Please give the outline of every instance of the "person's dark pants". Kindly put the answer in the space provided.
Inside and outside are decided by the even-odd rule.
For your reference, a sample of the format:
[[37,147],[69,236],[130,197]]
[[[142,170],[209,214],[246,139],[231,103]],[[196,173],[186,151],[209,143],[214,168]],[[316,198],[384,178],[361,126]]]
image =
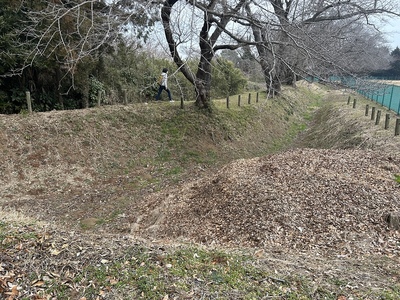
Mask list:
[[165,90],[168,94],[169,101],[170,100],[172,100],[170,90],[168,89],[164,86],[160,85],[159,87],[158,94],[156,96],[156,100],[160,100],[160,97],[163,90]]

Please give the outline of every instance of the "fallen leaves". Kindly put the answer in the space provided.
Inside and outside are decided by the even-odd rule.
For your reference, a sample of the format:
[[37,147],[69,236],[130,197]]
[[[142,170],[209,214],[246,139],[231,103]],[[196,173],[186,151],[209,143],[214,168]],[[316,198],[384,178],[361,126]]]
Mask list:
[[150,196],[147,207],[136,208],[146,217],[142,218],[141,228],[149,228],[148,235],[154,238],[181,238],[203,243],[245,247],[258,247],[283,251],[313,250],[319,253],[326,253],[355,256],[363,254],[379,253],[396,255],[400,253],[399,232],[395,230],[389,230],[385,217],[388,211],[397,211],[400,204],[400,188],[393,175],[400,172],[400,160],[373,151],[357,150],[333,150],[297,149],[260,158],[235,161],[211,176],[184,185],[177,190],[168,191]]
[[[27,298],[36,300],[53,299],[57,295],[46,294],[46,292],[63,288],[70,291],[80,291],[82,294],[86,287],[78,278],[82,277],[82,269],[88,265],[97,261],[103,264],[109,264],[114,258],[115,250],[110,250],[112,242],[108,245],[101,237],[86,236],[86,240],[82,235],[77,235],[73,232],[62,232],[58,230],[45,228],[44,234],[36,228],[31,226],[21,226],[16,228],[10,225],[7,236],[3,241],[0,251],[0,299],[10,300]],[[92,283],[93,287],[98,289],[98,299],[102,299],[120,280],[116,277],[109,277],[109,287],[102,288]],[[125,242],[123,238],[117,242],[119,246]]]
[[[397,267],[399,252],[399,232],[388,227],[382,216],[398,212],[400,201],[398,178],[400,173],[398,156],[362,150],[322,150],[298,149],[260,158],[235,161],[217,172],[199,180],[151,196],[134,208],[121,214],[126,221],[128,230],[132,225],[128,223],[138,219],[135,233],[141,237],[163,237],[170,241],[181,239],[219,246],[256,247],[255,256],[273,264],[271,253],[284,253],[284,260],[288,260],[287,253],[316,253],[318,258],[330,253],[339,261],[353,257],[369,257],[376,254],[393,259],[393,268]],[[69,292],[81,291],[75,299],[87,300],[82,295],[86,288],[96,289],[92,299],[103,299],[120,282],[118,277],[107,277],[107,282],[101,286],[75,279],[83,276],[80,270],[91,263],[107,268],[115,258],[115,254],[107,249],[111,245],[104,236],[98,240],[96,234],[90,237],[58,229],[38,233],[25,226],[15,235],[8,235],[1,240],[7,255],[0,252],[0,294],[12,299],[27,297],[38,300],[51,299],[54,295],[44,293],[45,289],[56,285],[68,287]],[[87,219],[83,211],[89,211],[93,208],[114,209],[114,197],[112,185],[96,190],[92,183],[97,165],[82,166],[70,162],[60,165],[59,157],[70,157],[70,148],[66,147],[67,152],[56,153],[56,159],[45,164],[50,168],[26,170],[26,164],[13,157],[4,162],[3,169],[11,181],[5,181],[2,192],[3,198],[19,201],[7,201],[17,207],[27,206],[40,215],[55,217],[55,207],[59,215],[69,215],[72,220],[90,221],[88,228],[96,228],[97,219]],[[80,192],[74,195],[74,201],[59,201],[71,196],[60,197],[75,187]],[[369,270],[370,274],[376,271],[375,277],[391,277],[374,265]],[[349,272],[348,265],[344,264],[341,269],[329,270],[335,274]],[[299,272],[298,261],[297,257],[292,262],[291,272]],[[370,280],[360,276],[353,279],[361,284],[369,284]],[[281,271],[287,262],[282,260],[276,263],[276,269]],[[313,270],[317,274],[324,275],[329,266],[327,262],[323,271]],[[10,149],[19,149],[18,156],[24,149],[23,144]],[[112,202],[109,206],[102,205],[108,197]],[[115,151],[102,147],[112,154],[106,158],[114,157]],[[174,269],[171,264],[165,264],[165,269]],[[50,197],[54,197],[53,206],[49,205]],[[93,151],[99,155],[105,156],[103,151]],[[118,240],[119,236],[113,236],[110,241]],[[26,185],[30,185],[30,192],[26,193]],[[141,262],[139,267],[145,267],[147,262]],[[337,300],[345,300],[346,296],[339,296]],[[36,206],[32,208],[32,201],[37,201]],[[282,280],[269,277],[273,281]],[[24,171],[14,172],[16,168]],[[32,197],[39,194],[43,197]]]
[[16,298],[19,294],[18,287],[15,285],[11,285],[10,290],[9,292],[5,292],[4,295],[9,296],[5,299],[10,300],[16,299]]
[[[146,205],[136,209],[143,217],[140,227],[152,226],[156,235],[166,237],[170,240],[178,238],[224,246],[255,247],[254,256],[270,261],[270,253],[304,253],[313,252],[322,257],[326,254],[332,254],[339,260],[378,254],[397,261],[399,253],[399,232],[388,229],[388,224],[383,217],[387,211],[395,212],[399,205],[400,188],[391,175],[400,172],[398,160],[367,151],[319,150],[300,149],[265,157],[234,162],[212,175],[184,185],[177,190],[172,189],[149,197]],[[115,249],[123,250],[128,244],[121,235],[100,236],[46,228],[42,233],[29,226],[21,226],[3,238],[2,245],[5,249],[0,266],[0,292],[10,300],[26,297],[37,300],[51,299],[54,295],[44,293],[62,285],[72,293],[82,296],[87,288],[95,290],[94,299],[104,299],[110,296],[113,290],[120,282],[119,276],[108,276],[104,285],[86,281],[81,271],[87,264],[109,268],[116,256]],[[135,262],[141,267],[146,267],[149,261]],[[172,264],[165,263],[165,270],[174,268]],[[123,257],[122,265],[129,262]],[[130,260],[137,261],[133,255]],[[342,272],[339,268],[333,272]]]

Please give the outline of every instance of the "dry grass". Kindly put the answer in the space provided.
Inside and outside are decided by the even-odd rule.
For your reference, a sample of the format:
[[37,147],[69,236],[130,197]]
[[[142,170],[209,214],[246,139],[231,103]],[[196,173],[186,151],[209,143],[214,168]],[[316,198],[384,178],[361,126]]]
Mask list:
[[[341,295],[355,299],[396,299],[399,295],[399,232],[388,229],[382,214],[399,207],[399,187],[393,176],[399,172],[400,138],[393,135],[394,129],[385,130],[364,116],[364,100],[359,99],[357,109],[347,104],[348,93],[336,90],[327,91],[317,85],[306,85],[297,90],[287,88],[284,98],[226,109],[222,100],[216,103],[216,115],[212,118],[188,107],[180,111],[178,103],[154,103],[66,112],[52,112],[27,116],[0,116],[0,177],[2,264],[0,268],[0,291],[10,299],[48,299],[103,299],[259,299],[271,297],[279,299],[336,299]],[[309,127],[293,142],[298,133],[306,127],[307,122]]]

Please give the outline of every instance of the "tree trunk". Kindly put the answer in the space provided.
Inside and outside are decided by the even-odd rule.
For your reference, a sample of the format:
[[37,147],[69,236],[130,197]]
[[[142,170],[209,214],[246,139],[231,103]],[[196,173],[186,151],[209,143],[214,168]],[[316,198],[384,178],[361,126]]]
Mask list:
[[210,93],[211,87],[211,78],[212,66],[211,62],[214,56],[214,52],[212,48],[212,44],[208,36],[211,25],[208,20],[206,14],[204,17],[204,23],[202,29],[200,33],[200,41],[199,45],[201,50],[201,54],[199,63],[196,75],[195,85],[196,91],[196,106],[207,109],[211,110],[211,97]]
[[219,37],[224,32],[227,25],[231,19],[231,16],[238,12],[245,4],[245,0],[241,0],[237,2],[235,7],[230,9],[230,13],[221,16],[218,22],[218,26],[214,27],[216,23],[216,17],[212,12],[215,7],[219,4],[219,0],[210,0],[206,6],[202,4],[197,5],[195,0],[192,4],[198,8],[203,10],[203,25],[199,34],[200,61],[195,77],[180,56],[177,49],[178,45],[175,41],[171,26],[171,9],[178,0],[166,0],[161,10],[161,16],[165,34],[169,49],[174,61],[179,69],[190,82],[194,85],[196,93],[196,98],[195,105],[201,108],[207,109],[211,111],[211,73],[212,67],[211,62],[217,50],[226,49],[236,49],[238,45],[220,45],[216,46]]
[[265,80],[267,93],[270,97],[274,97],[280,93],[281,91],[281,85],[279,80],[276,74],[276,71],[272,69],[271,68],[268,63],[266,58],[264,57],[260,57],[260,64],[262,68],[263,72],[264,80]]
[[[279,20],[280,27],[279,32],[274,35],[267,28],[260,26],[256,23],[252,23],[251,27],[259,56],[260,64],[262,68],[268,94],[273,97],[281,93],[282,84],[287,84],[292,85],[297,80],[294,72],[289,65],[285,58],[290,50],[286,49],[289,44],[289,39],[287,31],[289,28],[288,15],[290,7],[290,3],[287,3],[286,9],[285,9],[282,1],[275,1],[273,5],[275,13]],[[245,8],[248,16],[254,18],[250,7],[248,4]],[[280,42],[275,44],[274,39],[278,40]]]
[[195,83],[196,97],[195,105],[200,108],[209,108],[210,106],[210,95],[206,87],[206,83],[203,80],[197,79]]

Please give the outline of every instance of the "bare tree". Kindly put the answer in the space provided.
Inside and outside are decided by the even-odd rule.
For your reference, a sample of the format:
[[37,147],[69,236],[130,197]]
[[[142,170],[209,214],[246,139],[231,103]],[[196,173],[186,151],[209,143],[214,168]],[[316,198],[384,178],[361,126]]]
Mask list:
[[28,19],[27,26],[19,34],[25,37],[31,52],[26,55],[26,63],[23,67],[30,65],[38,56],[49,57],[54,54],[63,55],[62,63],[67,70],[72,72],[78,62],[87,57],[91,56],[101,48],[112,43],[119,37],[123,31],[140,31],[139,35],[146,31],[154,19],[151,14],[151,5],[146,1],[129,1],[83,0],[73,1],[58,0],[54,1],[46,1],[44,5],[39,5],[28,12]]
[[273,95],[280,92],[281,84],[290,84],[296,81],[297,76],[313,76],[326,78],[326,76],[336,74],[351,74],[369,71],[374,67],[371,60],[381,65],[388,62],[382,61],[382,57],[387,57],[388,49],[382,46],[379,32],[371,21],[373,16],[399,16],[398,2],[387,0],[382,1],[374,0],[275,0],[253,0],[246,3],[246,14],[253,32],[253,39],[258,52],[259,61],[262,67],[268,91]]
[[[18,71],[22,71],[33,64],[39,57],[56,61],[59,65],[58,75],[61,79],[71,75],[73,88],[79,64],[81,73],[88,70],[82,63],[90,64],[90,60],[109,47],[117,40],[136,29],[139,36],[144,35],[154,21],[155,8],[161,3],[161,17],[169,52],[178,68],[193,85],[196,92],[196,105],[210,110],[211,70],[211,63],[217,51],[224,49],[237,49],[244,46],[251,46],[257,49],[259,62],[262,67],[268,90],[273,94],[279,93],[281,84],[295,83],[297,76],[329,74],[333,70],[348,72],[367,69],[359,67],[360,63],[377,54],[376,47],[366,47],[366,26],[371,26],[370,17],[376,15],[398,15],[398,3],[394,0],[210,0],[156,0],[152,1],[112,0],[55,0],[39,2],[28,13],[28,21],[24,29],[19,34],[25,38],[21,46],[25,51],[25,62]],[[184,59],[192,52],[198,53],[198,68],[192,72]],[[190,8],[191,14],[183,23],[179,23],[181,16],[176,16],[178,6]],[[198,39],[196,47],[188,47],[194,38]],[[362,50],[365,55],[362,60],[356,53]],[[362,37],[355,38],[362,31]]]
[[[247,45],[255,47],[258,53],[258,61],[262,68],[268,92],[272,95],[279,93],[283,84],[294,84],[299,76],[311,76],[324,77],[335,74],[351,74],[370,71],[375,65],[368,62],[372,60],[381,66],[387,63],[383,58],[388,56],[388,50],[382,45],[378,28],[371,21],[374,16],[399,16],[399,6],[395,0],[265,0],[231,1],[227,0],[191,1],[168,0],[164,2],[161,14],[166,38],[171,55],[178,67],[190,82],[195,86],[197,94],[196,105],[209,108],[210,73],[211,62],[216,51],[223,49],[235,49]],[[175,5],[182,2],[203,13],[202,28],[191,27],[191,34],[199,38],[199,64],[196,72],[190,72],[178,50],[183,41],[176,38],[180,35],[176,31],[175,20],[170,17]],[[253,38],[249,40],[246,34],[251,29]]]
[[[193,73],[182,58],[179,48],[180,42],[177,38],[177,34],[173,30],[174,26],[171,14],[174,6],[179,0],[166,0],[162,8],[161,15],[165,34],[171,56],[178,67],[187,79],[194,85],[196,92],[196,105],[210,110],[211,70],[212,67],[211,62],[217,51],[224,49],[235,49],[242,46],[235,41],[231,44],[227,43],[218,43],[223,35],[228,31],[227,26],[234,16],[237,16],[246,2],[245,0],[236,1],[233,6],[228,5],[226,1],[215,0],[203,1],[187,0],[186,3],[192,6],[202,17],[202,24],[199,29],[198,35],[199,41],[198,47],[200,56],[196,73]],[[185,25],[190,27],[190,24]]]

